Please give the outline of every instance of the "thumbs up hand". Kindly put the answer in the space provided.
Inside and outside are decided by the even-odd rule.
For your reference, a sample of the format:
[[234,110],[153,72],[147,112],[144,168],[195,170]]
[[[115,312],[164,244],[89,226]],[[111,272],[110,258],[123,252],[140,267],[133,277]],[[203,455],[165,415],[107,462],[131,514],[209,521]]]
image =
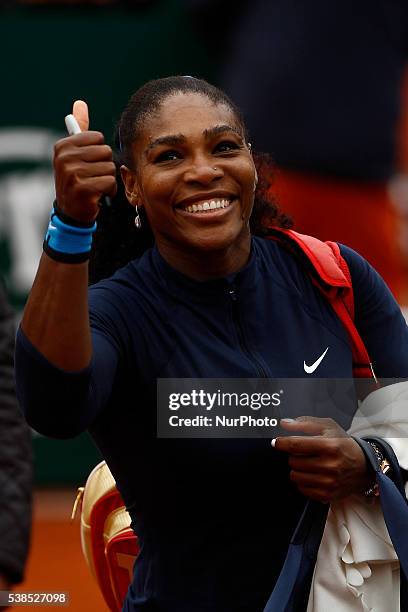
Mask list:
[[84,101],[78,100],[74,103],[72,112],[82,132],[60,139],[54,146],[54,168],[57,203],[62,212],[80,222],[89,223],[94,221],[99,211],[99,200],[105,194],[113,197],[117,191],[116,178],[116,170],[113,161],[112,149],[105,144],[103,133],[95,131],[88,131],[89,123],[88,106]]

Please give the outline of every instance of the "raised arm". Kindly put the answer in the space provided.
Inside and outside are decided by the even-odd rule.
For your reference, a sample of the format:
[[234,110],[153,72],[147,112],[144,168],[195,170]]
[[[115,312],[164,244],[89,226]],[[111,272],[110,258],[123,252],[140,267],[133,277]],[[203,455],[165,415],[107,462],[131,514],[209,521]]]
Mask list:
[[[91,360],[92,350],[88,310],[88,264],[86,251],[79,257],[75,241],[83,240],[80,231],[92,226],[98,214],[100,197],[104,194],[114,195],[116,191],[115,166],[112,160],[112,150],[104,141],[103,133],[88,130],[89,122],[87,105],[81,101],[76,101],[73,108],[73,113],[83,132],[63,139],[55,144],[54,162],[57,210],[57,218],[51,221],[49,232],[62,231],[66,235],[56,241],[54,235],[49,248],[42,256],[38,270],[24,313],[21,325],[23,332],[38,351],[53,365],[67,371],[78,371],[88,366]],[[75,234],[69,237],[70,225],[74,228]],[[60,219],[64,225],[54,231]]]

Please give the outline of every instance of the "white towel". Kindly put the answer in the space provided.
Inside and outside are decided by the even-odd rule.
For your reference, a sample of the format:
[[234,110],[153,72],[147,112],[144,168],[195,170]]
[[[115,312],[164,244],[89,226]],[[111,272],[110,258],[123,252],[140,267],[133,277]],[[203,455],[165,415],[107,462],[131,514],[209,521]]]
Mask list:
[[[322,541],[320,546],[312,584],[307,612],[399,612],[399,564],[387,530],[378,498],[367,498],[362,495],[355,495],[331,504]],[[408,469],[408,382],[402,382],[379,389],[371,394],[363,401],[354,418],[348,433],[356,437],[377,436],[386,440],[392,447],[402,468]]]

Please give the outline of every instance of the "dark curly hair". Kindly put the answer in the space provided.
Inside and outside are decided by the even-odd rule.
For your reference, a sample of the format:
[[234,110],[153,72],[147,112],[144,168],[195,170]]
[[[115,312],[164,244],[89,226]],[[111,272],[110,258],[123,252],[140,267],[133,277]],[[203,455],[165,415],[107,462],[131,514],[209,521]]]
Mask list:
[[[110,207],[103,207],[98,218],[98,228],[94,236],[90,265],[90,282],[93,283],[110,276],[118,269],[139,256],[154,243],[154,237],[143,209],[139,211],[142,221],[142,229],[136,230],[134,223],[134,209],[127,201],[119,172],[120,165],[124,164],[133,169],[132,145],[139,136],[146,119],[156,113],[165,99],[178,93],[195,93],[205,96],[215,104],[225,105],[231,110],[238,122],[246,139],[247,132],[241,112],[223,91],[203,80],[187,76],[175,76],[149,81],[136,91],[130,99],[116,127],[114,159],[117,167],[118,192]],[[258,174],[258,183],[255,195],[254,207],[249,221],[251,234],[261,236],[267,235],[270,226],[289,228],[293,225],[291,219],[281,212],[269,194],[273,178],[273,162],[267,154],[254,153],[254,160]]]

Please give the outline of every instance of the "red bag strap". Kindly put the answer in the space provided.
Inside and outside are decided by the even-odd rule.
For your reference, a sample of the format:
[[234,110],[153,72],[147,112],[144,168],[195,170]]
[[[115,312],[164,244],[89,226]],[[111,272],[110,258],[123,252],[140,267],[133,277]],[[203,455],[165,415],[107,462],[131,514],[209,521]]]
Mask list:
[[313,283],[328,300],[345,328],[351,344],[353,363],[353,377],[358,378],[372,378],[377,381],[368,352],[354,322],[354,296],[351,276],[348,264],[342,256],[338,244],[334,242],[323,242],[311,236],[304,235],[294,231],[274,227],[269,229],[268,238],[279,242],[305,264],[306,269]]

